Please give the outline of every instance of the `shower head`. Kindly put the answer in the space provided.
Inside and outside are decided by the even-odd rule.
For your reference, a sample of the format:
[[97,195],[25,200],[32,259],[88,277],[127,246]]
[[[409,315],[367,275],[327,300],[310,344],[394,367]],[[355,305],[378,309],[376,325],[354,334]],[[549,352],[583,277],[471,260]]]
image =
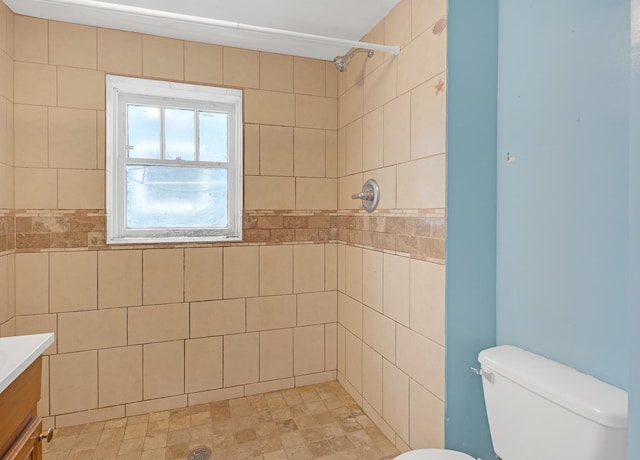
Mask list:
[[333,60],[334,64],[339,72],[343,72],[347,69],[348,64],[357,52],[367,52],[367,57],[370,58],[374,55],[375,51],[374,50],[370,50],[358,48],[348,54],[343,56],[336,56]]

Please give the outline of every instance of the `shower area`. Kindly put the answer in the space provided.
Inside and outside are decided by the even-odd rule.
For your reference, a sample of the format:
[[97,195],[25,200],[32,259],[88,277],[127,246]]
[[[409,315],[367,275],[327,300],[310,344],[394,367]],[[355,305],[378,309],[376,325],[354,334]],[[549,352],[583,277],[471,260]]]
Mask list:
[[[0,172],[10,171],[12,187],[0,187],[0,224],[8,243],[0,254],[0,291],[10,293],[0,306],[0,335],[54,332],[57,339],[44,355],[42,396],[37,410],[48,428],[71,432],[78,427],[140,417],[152,422],[153,415],[207,404],[224,410],[286,397],[315,398],[333,392],[366,415],[397,451],[444,446],[445,370],[445,237],[447,42],[446,1],[401,0],[361,41],[398,47],[398,53],[355,48],[331,61],[210,44],[18,15],[0,3],[8,39],[0,42],[3,80],[1,101],[3,133],[11,137]],[[106,245],[105,178],[105,76],[109,74],[233,88],[244,91],[242,242],[145,245]],[[377,208],[368,213],[354,196],[370,178],[380,187]]]

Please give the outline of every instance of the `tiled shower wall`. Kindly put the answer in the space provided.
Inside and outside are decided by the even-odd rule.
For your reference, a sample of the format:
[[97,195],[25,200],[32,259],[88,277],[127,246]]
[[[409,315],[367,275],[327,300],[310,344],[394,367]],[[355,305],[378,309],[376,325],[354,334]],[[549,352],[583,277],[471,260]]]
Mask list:
[[[398,448],[442,447],[444,443],[444,290],[445,284],[444,263],[446,152],[445,139],[446,107],[446,1],[402,0],[363,40],[402,46],[398,58],[378,52],[369,60],[363,52],[353,59],[346,73],[339,75],[338,162],[338,205],[340,222],[338,252],[338,379]],[[357,209],[359,203],[350,198],[368,177],[376,179],[381,189],[381,200],[377,211],[369,215]]]
[[[331,64],[321,61],[190,42],[25,17],[15,15],[15,116],[16,334],[56,331],[56,342],[45,354],[43,395],[38,409],[48,425],[64,426],[233,397],[335,379],[337,362],[337,249],[335,225],[337,200],[337,72]],[[245,148],[245,243],[225,245],[160,245],[109,247],[104,244],[105,73],[244,88]]]
[[13,177],[14,172],[13,77],[13,52],[14,46],[13,35],[14,14],[0,1],[0,336],[14,335],[15,329],[14,272],[14,261],[15,233]]

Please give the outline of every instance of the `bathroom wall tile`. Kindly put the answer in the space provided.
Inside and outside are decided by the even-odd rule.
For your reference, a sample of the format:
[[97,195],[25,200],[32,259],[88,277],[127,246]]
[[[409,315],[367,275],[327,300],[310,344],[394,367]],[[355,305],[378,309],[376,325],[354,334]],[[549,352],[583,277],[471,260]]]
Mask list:
[[97,168],[101,170],[105,170],[106,166],[106,116],[104,111],[98,111],[96,114],[96,120],[97,124],[96,128],[97,160]]
[[352,246],[347,246],[346,249],[345,259],[346,267],[346,294],[351,297],[359,301],[362,301],[363,279],[363,250],[364,249]]
[[445,351],[444,347],[398,324],[396,331],[397,341],[396,346],[398,367],[439,398],[444,401],[444,393],[445,369],[444,367]]
[[243,128],[244,136],[244,141],[243,145],[244,149],[244,167],[243,172],[245,176],[252,175],[260,175],[260,125],[250,124],[245,124]]
[[337,100],[333,98],[318,97],[316,96],[296,95],[295,119],[297,127],[328,129],[337,129]]
[[257,296],[259,291],[258,287],[259,263],[259,251],[258,247],[225,247],[223,254],[223,298],[251,297]]
[[170,38],[146,35],[142,36],[142,68],[144,76],[164,78],[176,80],[182,80],[184,76],[184,50],[183,41]]
[[380,190],[384,190],[385,192],[381,193],[377,209],[380,210],[396,209],[396,166],[390,166],[388,167],[374,170],[367,173],[366,178],[374,179],[378,184]]
[[337,70],[332,62],[325,62],[325,93],[326,97],[333,97],[337,98],[338,94],[338,74]]
[[409,325],[410,315],[409,297],[410,287],[410,259],[385,253],[384,258],[383,293],[383,310],[385,315],[407,326]]
[[383,359],[383,417],[404,441],[409,442],[409,377],[397,368],[387,361]]
[[105,109],[105,75],[104,71],[72,68],[68,67],[58,67],[57,72],[57,89],[58,105],[65,107],[101,110]]
[[325,158],[325,131],[318,129],[295,128],[294,135],[294,172],[295,176],[312,177],[325,177]]
[[410,382],[410,400],[409,404],[410,410],[410,444],[412,449],[427,448],[444,448],[444,421],[445,419],[444,402],[412,380]]
[[368,250],[364,249],[362,255],[363,255],[362,272],[363,298],[363,303],[369,307],[381,312],[383,308],[383,252]]
[[185,284],[185,301],[213,300],[222,298],[222,248],[185,248],[185,264],[184,268]]
[[[411,145],[411,94],[407,93],[390,102],[384,106],[384,162],[385,166],[406,162],[410,159]],[[420,130],[424,129],[421,125]]]
[[444,153],[446,149],[446,73],[426,82],[414,89],[411,93],[411,155],[412,159]]
[[187,395],[172,396],[174,397],[160,398],[146,401],[130,403],[126,405],[126,416],[129,417],[131,416],[148,414],[152,412],[158,412],[187,407],[188,399]]
[[98,69],[108,72],[128,75],[139,76],[142,74],[142,35],[135,33],[108,29],[98,28],[97,33],[97,65]]
[[15,165],[27,167],[42,167],[46,168],[48,165],[48,115],[46,107],[17,104],[14,106],[15,126]]
[[183,249],[153,249],[143,251],[143,302],[145,305],[165,303],[182,302],[184,294],[184,274]]
[[338,180],[338,210],[353,209],[360,209],[362,206],[361,201],[352,199],[352,195],[361,191],[363,183],[364,183],[362,174],[356,174],[342,177]]
[[[6,209],[14,207],[14,167],[0,163],[0,206]],[[43,200],[47,204],[47,198],[42,192],[28,197],[30,199]],[[21,203],[26,200],[21,199],[16,203]],[[32,186],[36,184],[28,184]],[[53,201],[55,202],[55,197]],[[55,171],[54,176],[55,178]]]
[[311,292],[324,290],[324,246],[319,244],[294,245],[294,293],[300,293]]
[[49,58],[48,47],[49,43],[48,34],[48,21],[43,19],[19,15],[14,16],[14,32],[15,36],[14,53],[15,60],[27,62],[47,64]]
[[272,53],[260,52],[260,89],[288,92],[293,92],[293,57],[285,55]]
[[[363,41],[371,43],[385,43],[385,36],[386,18],[382,18],[363,38]],[[363,74],[367,75],[384,63],[386,60],[394,58],[393,56],[387,53],[380,52],[378,51],[370,58],[365,59],[364,64],[364,69]],[[394,45],[397,43],[392,43],[390,44]]]
[[347,88],[361,84],[364,76],[365,61],[367,58],[365,53],[357,53],[353,58],[349,64],[347,68],[346,72],[344,72],[346,78],[345,79]]
[[97,65],[97,35],[96,28],[88,26],[54,21],[49,21],[49,63],[56,65],[78,67],[90,69],[95,69]]
[[264,246],[260,247],[260,295],[264,296],[266,295],[289,294],[293,293],[293,246],[289,245],[280,245],[276,246]]
[[56,168],[95,169],[97,165],[96,134],[96,111],[90,110],[50,107],[48,119],[49,125],[49,167]]
[[50,379],[51,384],[50,395],[51,414],[54,415],[87,410],[97,408],[98,398],[97,394],[98,386],[98,374],[97,351],[87,351],[83,352],[50,356]]
[[134,307],[128,308],[128,344],[134,344],[166,341],[189,338],[189,304],[167,304],[161,305]]
[[145,400],[158,398],[176,395],[184,393],[185,369],[185,356],[184,341],[180,341],[166,342],[143,345],[143,396]]
[[191,337],[202,337],[233,334],[245,332],[246,328],[245,311],[245,299],[236,299],[232,300],[227,300],[204,302],[197,302],[191,303]]
[[337,377],[336,371],[332,370],[331,371],[309,374],[304,375],[295,377],[295,387],[302,387],[310,385],[313,385],[335,381]]
[[301,210],[335,210],[337,203],[337,180],[329,178],[296,178],[296,209]]
[[[4,96],[8,100],[12,100],[17,101],[16,95],[14,89],[18,88],[15,84],[15,80],[16,76],[14,72],[15,67],[14,62],[6,53],[0,51],[0,96]],[[24,85],[20,88],[24,91]],[[38,81],[42,84],[42,79]]]
[[361,394],[362,392],[362,349],[363,343],[359,338],[347,331],[346,333],[345,348],[345,376],[357,392]]
[[259,333],[253,331],[253,333],[230,335],[224,336],[224,386],[226,387],[257,382],[259,381]]
[[260,381],[266,381],[290,377],[293,375],[293,329],[281,329],[279,330],[260,332]]
[[46,253],[20,253],[15,255],[15,289],[16,315],[20,315],[43,314],[48,312],[49,294],[49,255]]
[[223,47],[216,45],[205,43],[200,43],[189,41],[184,41],[185,70],[185,81],[213,84],[223,84]]
[[209,337],[211,338],[194,339],[185,341],[185,392],[189,393],[212,390],[222,387],[223,381],[222,367],[223,363],[223,337]]
[[58,352],[63,353],[88,350],[125,346],[127,342],[127,312],[125,308],[112,309],[81,312],[62,313],[58,315]]
[[352,333],[360,338],[362,337],[363,319],[363,308],[361,303],[340,292],[338,294],[338,322]]
[[289,127],[264,125],[260,127],[260,175],[283,176],[292,176],[294,169],[294,139],[293,128]]
[[412,22],[412,4],[411,0],[401,0],[389,13],[385,18],[385,43],[397,45],[403,47],[407,45],[412,40],[412,32],[411,28]]
[[297,297],[297,326],[303,326],[326,323],[337,322],[337,291],[328,291],[326,292],[321,292],[305,294],[299,294]]
[[403,164],[398,166],[397,175],[397,204],[398,208],[407,208],[411,209],[420,208],[445,208],[446,184],[446,156],[443,154],[422,159]]
[[58,172],[58,209],[105,209],[105,178],[104,171],[98,170],[74,170],[60,169]]
[[293,388],[295,385],[295,379],[291,377],[292,378],[286,378],[251,384],[246,385],[244,392],[245,396],[249,396],[263,394],[281,390]]
[[100,408],[142,400],[143,364],[142,345],[125,347],[98,350],[98,395]]
[[223,53],[224,65],[224,84],[228,86],[232,86],[244,88],[260,88],[260,60],[258,51],[228,47],[224,47]]
[[337,288],[339,292],[344,293],[346,292],[346,244],[337,244]]
[[234,387],[225,388],[203,392],[193,393],[188,395],[188,406],[191,406],[226,400],[241,398],[245,395],[245,386],[238,386]]
[[447,4],[446,0],[436,0],[428,2],[425,2],[421,0],[412,0],[412,24],[411,28],[413,37],[416,37],[431,27],[440,19],[446,16],[447,12]]
[[363,128],[362,119],[358,119],[346,127],[345,174],[351,174],[361,172],[363,164]]
[[[432,32],[428,31],[417,37],[403,49],[397,60],[397,88],[398,94],[402,94],[414,88],[438,74],[442,72],[446,69],[446,49],[447,35],[446,31],[436,36]],[[423,59],[422,56],[430,56],[430,59]]]
[[364,98],[364,85],[356,85],[351,88],[339,99],[338,114],[338,128],[341,128],[362,117],[363,116]]
[[333,322],[335,323],[325,324],[325,370],[337,370],[337,323]]
[[267,210],[290,210],[295,209],[295,179],[291,177],[245,176],[245,209],[252,210],[260,209]]
[[296,295],[289,295],[287,296],[277,296],[259,297],[247,299],[247,331],[258,331],[291,327],[296,325]]
[[[83,425],[101,422],[105,420],[113,420],[122,418],[125,414],[125,406],[121,405],[106,408],[94,409],[86,411],[55,416],[55,423],[56,427],[67,427]],[[86,453],[85,449],[79,449],[79,453]],[[90,436],[90,432],[85,434]],[[43,429],[44,427],[44,419],[43,421]]]
[[364,344],[362,350],[362,394],[365,400],[380,414],[382,414],[383,408],[382,402],[383,400],[383,358],[375,350]]
[[395,322],[389,318],[367,307],[363,308],[363,341],[392,363],[396,361],[396,345]]
[[39,315],[35,315],[17,316],[15,323],[15,335],[24,335],[46,333],[54,333],[54,343],[45,350],[45,354],[57,353],[57,344],[58,340],[57,327],[57,315],[53,314],[41,314]]
[[290,93],[270,91],[246,89],[244,92],[244,113],[245,123],[250,123],[267,124],[283,126],[295,126],[296,108],[295,95]]
[[410,267],[411,276],[410,289],[410,325],[412,329],[430,339],[443,346],[445,345],[445,266],[417,260],[411,260]]
[[325,360],[324,351],[324,325],[317,325],[313,326],[299,327],[294,329],[294,376],[314,373],[324,371],[324,364]]
[[105,308],[140,305],[142,301],[142,251],[132,250],[124,251],[98,251],[98,308]]
[[338,372],[344,375],[346,371],[346,330],[339,322],[338,326],[337,349],[337,368]]
[[329,244],[325,244],[325,290],[337,290],[337,243],[331,243]]
[[382,120],[384,120],[383,107],[379,108],[366,114],[362,120],[363,140],[363,146],[362,169],[366,171],[382,167],[384,159],[383,154],[384,125]]
[[59,312],[97,309],[97,252],[60,252],[62,253],[50,253],[50,312]]
[[337,178],[337,164],[338,160],[337,155],[338,146],[337,131],[333,130],[325,130],[325,143],[326,147],[325,156],[325,172],[326,177]]
[[325,61],[300,57],[294,57],[294,92],[298,94],[303,94],[319,96],[325,96],[325,90],[326,86],[325,79]]
[[397,75],[397,59],[390,59],[383,63],[375,70],[365,77],[364,82],[364,114],[368,113],[385,104],[391,101],[396,97]]
[[52,106],[56,104],[56,67],[49,65],[16,61],[14,65],[14,102],[17,103]]
[[346,174],[346,127],[342,127],[338,130],[337,137],[337,176],[340,178]]
[[[10,311],[9,291],[15,286],[9,279],[9,257],[5,255],[6,256],[0,256],[0,323],[3,323],[15,316],[15,313]],[[15,309],[13,305],[11,307],[14,311]],[[11,265],[15,264],[12,260]]]
[[49,356],[42,356],[41,392],[40,399],[38,402],[37,407],[37,412],[40,417],[50,415],[50,384],[49,377],[50,373],[49,366]]

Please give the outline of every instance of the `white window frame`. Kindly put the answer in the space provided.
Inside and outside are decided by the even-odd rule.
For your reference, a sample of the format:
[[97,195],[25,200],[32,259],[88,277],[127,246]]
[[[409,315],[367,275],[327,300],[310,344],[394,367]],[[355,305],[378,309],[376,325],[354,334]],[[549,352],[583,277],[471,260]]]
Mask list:
[[[107,243],[111,244],[238,241],[242,239],[242,192],[243,188],[242,161],[242,90],[118,76],[106,75],[106,189]],[[187,228],[132,229],[126,227],[126,163],[169,166],[195,166],[226,167],[228,172],[227,205],[228,227],[199,229]],[[166,106],[179,102],[184,107],[229,113],[228,148],[228,162],[222,163],[197,161],[129,159],[126,128],[126,103],[148,103],[154,99]]]

